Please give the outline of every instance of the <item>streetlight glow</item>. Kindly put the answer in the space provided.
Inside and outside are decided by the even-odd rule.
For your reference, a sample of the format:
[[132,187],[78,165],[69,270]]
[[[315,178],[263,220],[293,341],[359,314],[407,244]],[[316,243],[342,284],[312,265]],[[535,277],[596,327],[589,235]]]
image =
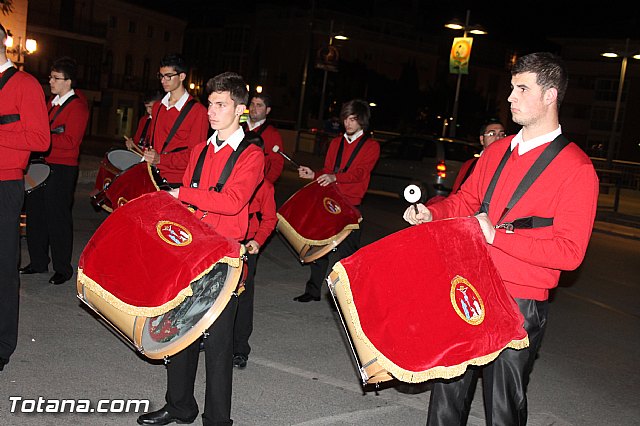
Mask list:
[[37,49],[37,44],[36,40],[32,39],[27,39],[25,43],[25,48],[29,54],[30,54],[36,51]]

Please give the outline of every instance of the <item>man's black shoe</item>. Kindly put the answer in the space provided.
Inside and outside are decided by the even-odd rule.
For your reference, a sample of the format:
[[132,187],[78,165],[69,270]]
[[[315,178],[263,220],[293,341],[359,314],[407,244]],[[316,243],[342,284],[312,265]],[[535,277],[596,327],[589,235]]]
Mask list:
[[312,301],[320,301],[320,297],[313,296],[310,294],[305,292],[305,293],[301,295],[294,298],[293,300],[296,301],[304,303]]
[[248,359],[249,358],[245,355],[237,354],[239,355],[234,355],[233,360],[233,366],[242,369],[246,368]]
[[4,367],[8,362],[8,360],[0,357],[0,371],[3,371]]
[[57,272],[50,278],[49,283],[56,285],[62,284],[63,283],[69,280],[72,277],[66,277],[62,274]]
[[190,419],[183,419],[175,417],[163,408],[157,411],[145,414],[138,417],[137,423],[141,425],[166,425],[175,422],[179,424],[189,424],[194,422],[197,416],[197,415]]
[[43,273],[48,271],[46,270],[36,270],[32,268],[31,264],[28,264],[27,266],[20,268],[19,269],[19,273],[22,274],[28,274]]

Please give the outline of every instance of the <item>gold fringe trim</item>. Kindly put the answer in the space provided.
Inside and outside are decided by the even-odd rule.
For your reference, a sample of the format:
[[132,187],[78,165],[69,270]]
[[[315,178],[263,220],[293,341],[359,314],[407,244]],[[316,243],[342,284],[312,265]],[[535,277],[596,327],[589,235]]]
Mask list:
[[[394,377],[402,382],[413,383],[419,383],[438,378],[450,379],[462,375],[470,365],[481,366],[493,361],[504,349],[509,348],[519,350],[529,346],[528,335],[519,340],[513,340],[499,350],[489,354],[471,359],[458,365],[450,366],[436,366],[424,371],[412,371],[404,369],[391,361],[380,352],[367,337],[363,332],[355,304],[353,303],[353,295],[351,291],[349,279],[345,269],[341,263],[337,262],[332,269],[338,274],[339,278],[345,285],[344,291],[347,295],[347,307],[351,317],[350,319],[356,333],[352,338],[361,340],[371,351],[375,357],[372,361],[376,361]],[[350,320],[345,317],[345,321]]]
[[[288,222],[285,218],[278,213],[276,213],[278,220],[282,222],[282,226],[292,233],[297,236],[299,240],[306,244],[314,246],[317,245],[325,245],[330,243],[334,241],[335,236],[324,240],[313,240],[307,239],[301,236]],[[344,227],[342,231],[347,230],[352,230],[359,229],[359,224],[362,220],[362,216],[358,220],[358,224],[350,224]]]
[[78,268],[77,281],[87,289],[91,291],[118,310],[134,316],[155,317],[166,313],[178,306],[188,297],[193,295],[191,284],[209,273],[217,263],[225,263],[237,269],[242,264],[240,259],[226,256],[212,265],[192,280],[187,287],[182,290],[171,300],[159,306],[151,307],[141,307],[125,303],[108,291],[84,273],[83,268]]
[[156,182],[152,172],[151,165],[151,164],[147,162],[147,170],[150,180],[157,191],[161,190],[160,189]]

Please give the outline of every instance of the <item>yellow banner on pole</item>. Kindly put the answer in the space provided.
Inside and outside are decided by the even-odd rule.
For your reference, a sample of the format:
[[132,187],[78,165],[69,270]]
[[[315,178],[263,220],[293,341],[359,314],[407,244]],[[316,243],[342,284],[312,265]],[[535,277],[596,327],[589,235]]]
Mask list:
[[453,43],[450,55],[450,73],[455,74],[468,74],[468,69],[473,39],[470,37],[455,37]]

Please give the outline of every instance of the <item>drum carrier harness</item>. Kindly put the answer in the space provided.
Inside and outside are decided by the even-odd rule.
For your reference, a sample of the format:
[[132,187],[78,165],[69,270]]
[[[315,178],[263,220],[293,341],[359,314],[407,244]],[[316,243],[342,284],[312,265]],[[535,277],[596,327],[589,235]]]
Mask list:
[[[179,114],[164,142],[160,153],[164,154],[168,153],[165,150],[171,140],[174,136],[184,120],[196,102],[195,98],[191,98],[190,100],[186,102]],[[153,148],[154,142],[155,130],[160,112],[163,109],[160,107],[155,121],[153,131],[151,137],[151,145]],[[180,147],[169,152],[175,153],[187,149],[187,147]]]
[[[245,149],[254,144],[253,140],[250,136],[256,134],[253,132],[247,132],[236,150],[233,151],[227,160],[215,186],[209,187],[209,191],[221,192],[235,165],[238,159]],[[190,185],[191,188],[199,188],[203,165],[205,160],[207,151],[210,144],[206,143],[198,158],[192,177]],[[199,209],[195,206],[189,205],[195,210]],[[203,217],[203,218],[209,213],[205,211]]]
[[[543,171],[560,152],[563,149],[570,143],[561,133],[547,146],[524,176],[501,215],[495,227],[497,229],[503,228],[508,233],[513,233],[515,229],[529,229],[552,226],[554,217],[548,218],[533,216],[520,218],[507,222],[501,223],[513,207],[521,198]],[[512,152],[509,145],[498,166],[492,178],[478,213],[488,213],[492,196],[501,173]]]
[[346,172],[366,141],[369,137],[369,134],[364,133],[351,155],[346,164],[343,168],[340,168],[344,147],[345,139],[344,135],[342,136],[338,150],[336,156],[336,160],[334,165],[333,172],[336,173],[342,172],[342,173]]
[[[55,120],[64,109],[68,105],[75,99],[80,98],[74,93],[73,95],[66,99],[64,103],[60,105],[55,114],[51,117],[49,121],[49,125],[52,125]],[[65,129],[65,125],[63,124],[53,129],[49,129],[51,134],[60,134],[64,133]],[[49,115],[53,109],[53,106],[51,106],[48,111]]]
[[[0,91],[2,89],[12,76],[19,71],[14,67],[9,67],[4,73],[0,81]],[[20,114],[8,114],[6,115],[0,115],[0,125],[9,124],[15,122],[20,121]]]

